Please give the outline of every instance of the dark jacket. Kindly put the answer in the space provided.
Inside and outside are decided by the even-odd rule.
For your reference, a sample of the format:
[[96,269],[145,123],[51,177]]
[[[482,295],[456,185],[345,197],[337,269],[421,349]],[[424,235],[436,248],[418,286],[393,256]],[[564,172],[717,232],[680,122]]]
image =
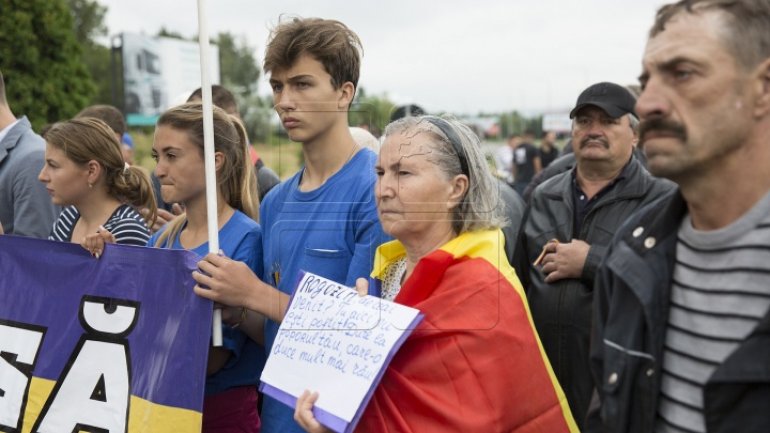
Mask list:
[[[537,186],[554,176],[561,173],[572,169],[575,164],[575,159],[574,152],[563,153],[550,164],[538,173],[535,176],[525,189],[522,197],[526,203],[530,203],[532,194]],[[646,167],[646,157],[643,151],[638,147],[634,147],[633,152],[634,156]],[[565,149],[572,149],[571,142]]]
[[254,169],[257,179],[258,195],[260,202],[264,199],[265,195],[274,187],[280,183],[280,179],[274,171],[265,165],[262,159],[258,159],[254,165]]
[[[588,432],[651,432],[654,428],[660,388],[660,374],[665,334],[669,311],[670,289],[675,257],[678,229],[686,211],[686,204],[679,193],[675,192],[637,213],[618,234],[598,275],[594,310],[595,326],[591,350],[591,365],[601,398],[601,406],[589,415]],[[770,311],[748,338],[716,369],[704,388],[704,404],[707,433],[745,432],[767,432],[770,427]]]
[[505,245],[504,249],[506,256],[508,262],[513,266],[513,254],[515,249],[517,236],[519,234],[526,206],[521,198],[515,191],[515,190],[502,180],[497,179],[497,184],[504,209],[504,215],[507,219],[506,225],[501,227],[505,240]]
[[[673,188],[672,182],[652,177],[636,158],[632,158],[622,178],[609,190],[600,197],[584,219],[580,233],[574,233],[573,171],[559,174],[541,185],[534,192],[515,254],[515,266],[525,288],[536,327],[555,373],[564,390],[576,421],[582,427],[593,389],[589,365],[589,344],[592,316],[593,289],[595,274],[617,229],[637,210],[660,197]],[[575,239],[584,240],[590,247],[581,278],[561,280],[551,284],[545,283],[541,267],[531,266],[551,238],[565,243]]]

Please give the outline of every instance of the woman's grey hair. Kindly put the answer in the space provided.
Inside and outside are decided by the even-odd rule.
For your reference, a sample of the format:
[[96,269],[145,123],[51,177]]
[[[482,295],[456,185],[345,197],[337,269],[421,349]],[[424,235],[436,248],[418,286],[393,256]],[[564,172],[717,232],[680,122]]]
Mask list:
[[[492,175],[480,145],[480,139],[467,126],[452,118],[427,116],[407,117],[391,122],[385,129],[382,141],[386,140],[389,135],[408,133],[411,137],[423,133],[432,138],[433,147],[427,157],[429,161],[437,165],[450,179],[457,175],[466,174],[469,181],[468,189],[463,199],[454,209],[453,228],[457,234],[475,230],[498,229],[507,223],[502,211],[504,207],[498,190],[499,186]],[[466,164],[460,163],[463,158]]]

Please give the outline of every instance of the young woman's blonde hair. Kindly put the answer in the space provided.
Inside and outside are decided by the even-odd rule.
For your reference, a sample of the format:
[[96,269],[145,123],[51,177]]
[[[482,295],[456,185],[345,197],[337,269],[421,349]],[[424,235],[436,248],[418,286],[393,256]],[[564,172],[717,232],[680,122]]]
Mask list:
[[[217,186],[228,205],[243,212],[255,221],[259,221],[259,203],[256,180],[249,156],[249,145],[245,129],[239,119],[227,113],[219,107],[213,106],[214,141],[215,151],[223,154],[224,162],[217,172]],[[202,105],[198,103],[187,103],[170,109],[161,115],[157,123],[157,127],[166,126],[185,132],[192,143],[199,147],[201,156],[203,156],[203,120]],[[155,246],[165,246],[178,236],[186,220],[184,213],[171,221],[156,241]]]
[[147,225],[151,227],[157,217],[157,207],[151,181],[144,170],[138,167],[128,166],[123,158],[120,144],[111,128],[104,121],[91,117],[82,117],[56,123],[45,132],[44,137],[48,144],[63,151],[66,156],[75,163],[82,166],[93,160],[100,164],[103,170],[103,174],[109,195],[124,203],[129,204],[138,209],[148,208],[150,212],[146,216]]

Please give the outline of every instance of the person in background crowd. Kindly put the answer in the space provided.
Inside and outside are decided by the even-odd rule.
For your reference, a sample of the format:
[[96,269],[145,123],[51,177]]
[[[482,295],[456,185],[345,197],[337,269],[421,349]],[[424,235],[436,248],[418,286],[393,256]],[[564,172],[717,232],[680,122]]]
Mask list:
[[594,280],[597,269],[615,232],[633,212],[660,197],[672,188],[672,183],[652,177],[633,155],[637,121],[634,112],[635,99],[623,86],[604,82],[591,85],[580,94],[570,116],[573,120],[572,139],[576,163],[574,168],[553,177],[535,189],[515,254],[515,266],[527,292],[534,321],[557,378],[562,386],[579,427],[583,426],[594,387],[589,366],[589,344]]
[[12,112],[7,99],[3,75],[0,70],[0,221],[6,234],[46,238],[59,211],[53,204],[44,186],[36,179],[44,163],[45,141],[31,130],[31,125],[26,116],[17,119]]
[[[537,186],[554,176],[570,169],[575,166],[575,156],[572,150],[572,141],[570,137],[561,154],[538,174],[534,177],[525,190],[523,197],[525,202],[529,203],[533,192]],[[634,156],[642,165],[646,167],[646,159],[639,141],[636,141],[633,148]],[[627,85],[626,88],[634,97],[638,97],[639,91],[638,86],[634,85]]]
[[359,127],[350,127],[350,133],[354,140],[360,147],[369,149],[378,154],[380,145],[379,140],[367,130],[363,128]]
[[[385,231],[396,239],[378,248],[374,276],[384,298],[418,309],[425,317],[394,356],[365,411],[356,432],[540,432],[545,433],[578,432],[560,387],[554,379],[530,317],[524,292],[514,271],[503,257],[502,234],[499,229],[505,218],[497,207],[497,185],[484,158],[477,135],[457,121],[431,116],[404,118],[389,125],[376,167],[378,181],[375,189],[379,215]],[[319,394],[305,392],[296,405],[295,418],[308,432],[328,431],[315,420],[311,409]],[[360,279],[357,286],[362,290],[368,283]]]
[[513,186],[517,193],[522,197],[526,187],[530,182],[534,176],[542,170],[542,165],[538,149],[532,142],[534,138],[534,134],[530,131],[526,131],[522,136],[520,141],[513,147],[512,158],[512,176],[514,180]]
[[539,151],[540,160],[541,160],[542,169],[547,168],[559,155],[559,151],[556,147],[556,133],[551,131],[546,131],[541,140]]
[[[270,76],[275,108],[291,140],[302,143],[305,166],[295,175],[272,190],[261,205],[261,220],[264,236],[264,274],[255,273],[242,264],[214,254],[207,255],[199,265],[201,271],[192,274],[199,284],[194,290],[200,295],[230,306],[244,306],[248,309],[246,321],[258,313],[266,316],[264,335],[266,350],[270,350],[288,304],[299,270],[305,270],[349,286],[370,273],[375,248],[387,239],[379,223],[374,202],[374,164],[377,156],[369,149],[362,149],[351,137],[348,126],[348,110],[353,100],[359,75],[361,46],[358,36],[341,22],[316,18],[296,19],[280,23],[273,31],[265,55],[264,69]],[[303,431],[293,420],[293,411],[278,400],[266,396],[263,407],[263,430],[269,433],[286,433]],[[240,328],[250,329],[247,323]]]
[[665,5],[659,9],[643,55],[640,95],[635,108],[641,119],[640,134],[651,174],[674,180],[679,189],[634,215],[616,235],[597,278],[594,339],[590,358],[601,401],[589,419],[589,432],[766,432],[770,423],[770,290],[767,277],[770,272],[770,23],[770,3],[766,0],[688,0]]
[[[184,205],[185,213],[175,218],[149,240],[149,246],[189,250],[203,257],[208,251],[208,224],[203,153],[203,113],[201,104],[189,103],[168,110],[161,115],[157,124],[152,151],[157,163],[155,171],[161,185],[161,193],[165,201]],[[246,151],[247,140],[245,130],[238,119],[214,106],[214,133],[215,165],[217,173],[217,219],[219,226],[219,244],[223,254],[242,263],[254,272],[262,273],[262,235],[260,226],[256,222],[259,218],[258,198],[253,180],[252,166]],[[224,318],[231,326],[223,325],[223,346],[210,348],[203,411],[203,433],[260,432],[260,419],[257,411],[259,375],[266,359],[263,348],[237,328],[244,319],[244,311]]]
[[45,133],[45,164],[39,174],[39,179],[46,187],[54,203],[64,207],[50,232],[49,240],[80,243],[98,258],[103,252],[105,242],[145,246],[151,234],[145,220],[133,207],[150,209],[149,224],[154,217],[156,206],[149,179],[141,169],[129,166],[123,159],[118,140],[112,129],[101,120],[89,116],[53,124]]
[[126,131],[121,138],[121,149],[123,154],[124,160],[130,165],[135,165],[134,156],[134,142],[132,136]]
[[[101,104],[90,106],[80,111],[75,118],[87,117],[91,117],[99,119],[103,121],[112,129],[121,145],[121,149],[124,161],[130,165],[134,165],[133,156],[133,142],[131,138],[127,133],[127,127],[124,116],[120,110],[115,107],[110,105]],[[128,136],[128,143],[125,141]]]
[[420,106],[415,104],[405,104],[394,108],[391,113],[390,122],[406,117],[419,116],[425,115],[426,111]]
[[497,171],[497,177],[500,178],[508,184],[513,185],[513,176],[512,172],[513,162],[513,150],[520,142],[520,136],[516,134],[512,134],[507,140],[505,145],[499,146],[496,150],[494,157]]
[[115,135],[116,139],[120,143],[127,129],[127,126],[123,115],[121,111],[115,107],[110,105],[100,104],[87,107],[79,112],[74,118],[92,117],[101,120],[108,125]]
[[[559,174],[572,169],[575,164],[575,157],[574,153],[570,151],[569,153],[563,154],[550,163],[549,166],[545,168],[535,176],[525,189],[522,198],[528,205],[531,201],[532,194],[537,187],[542,183]],[[571,139],[567,145],[571,147],[572,145]]]

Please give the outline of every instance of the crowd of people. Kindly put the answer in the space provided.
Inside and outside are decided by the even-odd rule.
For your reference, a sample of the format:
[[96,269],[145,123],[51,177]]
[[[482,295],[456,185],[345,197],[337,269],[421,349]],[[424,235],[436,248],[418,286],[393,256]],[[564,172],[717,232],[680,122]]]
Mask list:
[[223,306],[223,345],[209,351],[203,415],[203,432],[327,432],[312,413],[319,394],[308,389],[293,408],[257,392],[260,374],[288,305],[298,271],[309,271],[375,296],[419,309],[425,317],[389,363],[358,425],[361,432],[765,432],[770,422],[770,256],[770,152],[770,3],[765,0],[683,0],[659,8],[643,55],[639,94],[610,81],[590,85],[575,98],[568,153],[558,157],[554,134],[545,134],[538,150],[530,134],[510,138],[510,184],[494,176],[474,132],[454,118],[408,113],[388,125],[379,141],[364,145],[348,128],[348,112],[358,85],[362,47],[358,36],[342,22],[315,18],[285,20],[272,31],[264,59],[278,115],[290,139],[301,144],[305,166],[282,183],[250,153],[249,141],[227,89],[215,88],[214,139],[221,254],[209,254],[203,166],[203,112],[198,91],[187,103],[164,111],[156,125],[151,153],[157,164],[151,176],[131,164],[120,145],[125,131],[113,108],[91,107],[36,134],[25,117],[14,117],[0,76],[0,232],[80,244],[98,258],[111,243],[190,250],[200,255],[194,292]]

